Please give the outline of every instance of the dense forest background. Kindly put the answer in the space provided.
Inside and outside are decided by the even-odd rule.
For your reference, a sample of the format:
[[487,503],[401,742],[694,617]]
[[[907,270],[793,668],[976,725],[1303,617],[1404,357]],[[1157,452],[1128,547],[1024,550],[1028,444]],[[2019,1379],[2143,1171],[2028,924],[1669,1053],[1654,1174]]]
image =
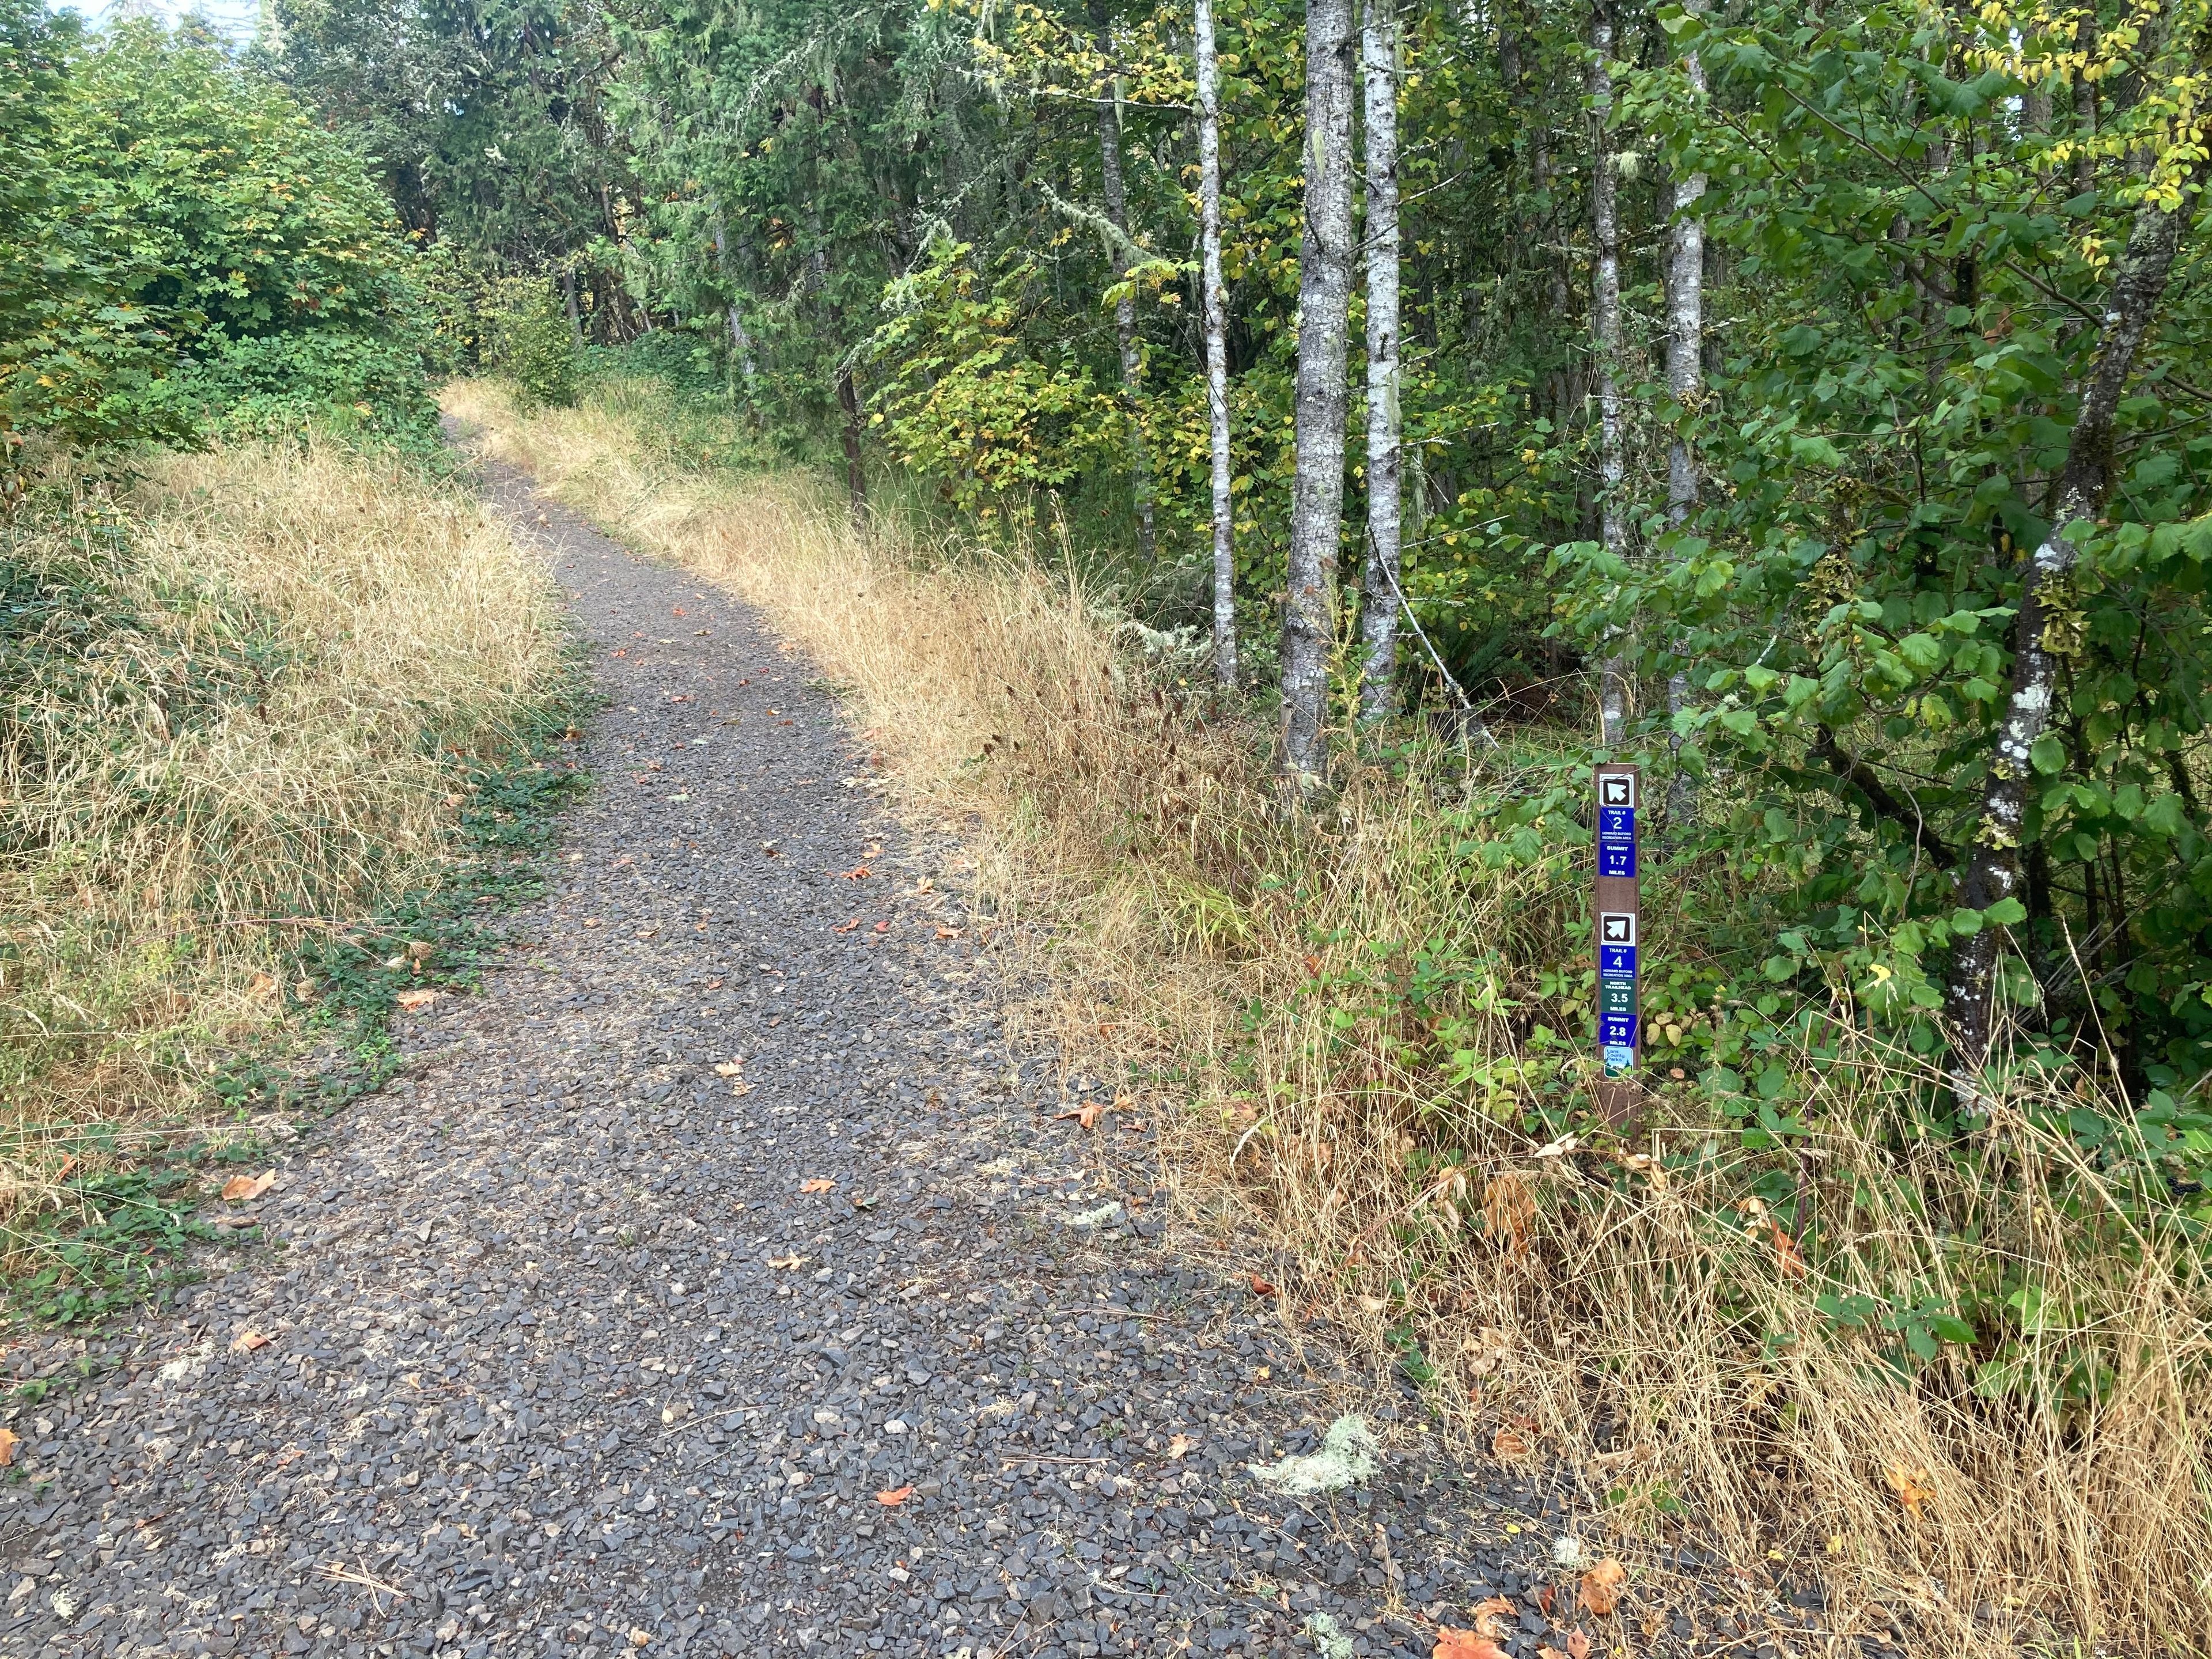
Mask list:
[[[1751,969],[1775,990],[1850,996],[1865,1023],[1978,1060],[1999,1012],[2142,1094],[2195,1081],[2212,1059],[2202,617],[2205,288],[2190,221],[2202,176],[2203,9],[1389,6],[1182,6],[392,4],[279,0],[247,58],[375,161],[446,312],[445,350],[480,354],[491,288],[523,278],[580,343],[628,344],[671,375],[740,406],[761,446],[842,467],[856,505],[872,493],[1082,560],[1152,626],[1215,633],[1214,656],[1280,710],[1292,770],[1324,775],[1328,736],[1395,707],[1429,708],[1476,743],[1513,724],[1583,732],[1668,773],[1667,845],[1706,856],[1758,901],[1715,900],[1711,966],[1684,1006]],[[1205,150],[1218,137],[1219,319],[1207,328]],[[1225,511],[1217,513],[1210,428],[1226,426]],[[2001,749],[2022,690],[2038,709]]]

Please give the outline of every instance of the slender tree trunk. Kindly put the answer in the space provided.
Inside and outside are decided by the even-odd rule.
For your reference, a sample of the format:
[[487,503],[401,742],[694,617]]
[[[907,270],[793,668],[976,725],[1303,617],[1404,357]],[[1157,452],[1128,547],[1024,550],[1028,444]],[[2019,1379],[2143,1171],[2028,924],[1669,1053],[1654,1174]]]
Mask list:
[[584,345],[584,338],[578,301],[575,274],[573,266],[563,270],[562,276],[565,313],[571,330],[574,343],[580,349]]
[[1222,270],[1218,67],[1215,43],[1212,0],[1194,0],[1199,143],[1204,331],[1209,424],[1213,574],[1214,659],[1217,679],[1224,688],[1234,688],[1238,674],[1234,585],[1232,482],[1226,343],[1226,292]]
[[868,508],[861,445],[862,414],[850,362],[841,362],[836,374],[836,393],[842,417],[842,441],[846,462],[850,512],[856,528],[866,524]]
[[[1123,405],[1129,426],[1130,463],[1140,547],[1148,566],[1157,560],[1153,484],[1148,455],[1139,419],[1141,363],[1133,292],[1128,288],[1127,255],[1121,249],[1109,246],[1108,257],[1121,288],[1115,307]],[[1131,241],[1122,164],[1119,81],[1115,78],[1102,89],[1097,113],[1105,215],[1126,246]]]
[[1384,719],[1394,711],[1396,638],[1400,588],[1401,486],[1401,414],[1400,402],[1400,237],[1395,123],[1399,45],[1395,0],[1365,0],[1362,42],[1364,101],[1367,306],[1367,532],[1363,583],[1361,716],[1367,722]]
[[[1705,226],[1697,209],[1707,185],[1703,173],[1692,173],[1676,180],[1673,191],[1673,220],[1666,276],[1668,320],[1667,380],[1671,398],[1686,413],[1692,409],[1703,384]],[[1698,503],[1699,483],[1695,453],[1686,434],[1678,428],[1668,453],[1668,518],[1670,525],[1678,528],[1686,524]],[[1678,765],[1668,791],[1669,817],[1677,822],[1686,821],[1695,810],[1695,793],[1690,780]],[[1670,716],[1680,716],[1691,703],[1687,667],[1677,667],[1668,678],[1668,698]],[[1706,82],[1699,56],[1693,51],[1684,58],[1685,77],[1692,94],[1702,102]],[[1670,736],[1670,749],[1678,758],[1683,738],[1678,731]]]
[[1353,76],[1352,0],[1307,0],[1305,41],[1307,100],[1294,427],[1296,458],[1285,613],[1282,677],[1285,769],[1301,795],[1325,781],[1328,767],[1326,706],[1329,658],[1334,638],[1337,564],[1341,531],[1346,409],[1346,336],[1352,263],[1351,137]]
[[[2092,526],[2111,492],[2116,411],[2167,283],[2197,198],[2187,191],[2172,210],[2149,200],[2137,208],[2103,315],[2102,335],[2087,376],[2058,483],[2050,530],[2027,564],[2016,624],[2012,692],[1995,741],[1978,825],[1961,882],[1961,902],[1978,912],[2014,896],[2021,884],[2021,844],[2033,747],[2050,721],[2064,644],[2050,631],[2057,621],[2046,603],[2063,598],[2077,560],[2075,537]],[[1975,1074],[1989,1057],[1992,1025],[1999,929],[1987,924],[1958,945],[1947,990],[1956,1048],[1955,1085],[1969,1104],[1980,1097]],[[2212,168],[2201,161],[2194,172],[2201,181]]]
[[[1626,439],[1620,382],[1620,245],[1617,205],[1617,173],[1611,149],[1613,21],[1601,0],[1593,16],[1589,94],[1594,112],[1591,195],[1594,251],[1592,284],[1592,334],[1600,415],[1599,507],[1601,543],[1608,554],[1625,560],[1629,552],[1625,500]],[[1601,669],[1601,744],[1608,748],[1620,744],[1626,736],[1632,658],[1626,640],[1613,640]]]
[[[757,370],[750,341],[744,325],[740,308],[733,295],[726,306],[726,318],[733,354],[738,362],[742,376],[749,388],[754,384]],[[718,269],[727,278],[731,271],[726,226],[718,211],[713,222],[713,236]]]

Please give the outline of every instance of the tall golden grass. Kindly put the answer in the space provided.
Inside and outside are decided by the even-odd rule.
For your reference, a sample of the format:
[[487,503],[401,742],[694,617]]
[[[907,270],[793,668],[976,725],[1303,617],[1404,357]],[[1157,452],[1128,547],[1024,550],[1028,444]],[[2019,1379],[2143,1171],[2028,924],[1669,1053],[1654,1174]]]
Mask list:
[[391,896],[433,875],[457,816],[449,753],[493,751],[562,673],[563,634],[546,572],[471,494],[409,463],[293,442],[155,458],[124,484],[55,466],[28,506],[0,531],[14,597],[35,599],[33,623],[9,638],[9,701],[0,716],[0,1213],[56,1196],[53,1165],[86,1154],[80,1132],[93,1122],[159,1125],[198,1110],[209,1072],[283,1023],[285,961],[306,929],[360,921]]
[[[1290,1321],[1324,1315],[1382,1356],[1412,1358],[1462,1443],[1499,1456],[1562,1458],[1625,1552],[1689,1531],[1738,1563],[1743,1605],[1759,1618],[1781,1574],[1826,1581],[1829,1632],[1907,1631],[1915,1654],[1985,1655],[2045,1641],[2140,1654],[2212,1650],[2212,1518],[2203,1422],[2211,1301],[2192,1248],[2033,1120],[2034,1099],[2008,1101],[1978,1168],[1939,1147],[1898,1152],[1900,1103],[1942,1079],[1862,1038],[1798,1061],[1806,1137],[1756,1158],[1689,1088],[1663,1097],[1634,1141],[1540,1145],[1521,1128],[1523,1085],[1565,1060],[1529,1039],[1540,968],[1580,959],[1582,883],[1486,852],[1482,815],[1440,810],[1435,769],[1358,774],[1322,822],[1285,823],[1273,810],[1255,732],[1176,696],[1117,622],[1065,578],[1021,560],[863,533],[803,480],[720,473],[679,460],[668,434],[683,424],[659,393],[611,380],[576,409],[521,415],[495,385],[458,384],[446,400],[489,447],[641,550],[678,562],[756,604],[844,685],[914,806],[963,824],[998,904],[1045,923],[1054,991],[1035,1009],[1072,1060],[1169,1079],[1167,1154],[1192,1221],[1229,1249],[1265,1248],[1291,1262],[1277,1303]],[[2028,1293],[1995,1376],[1953,1344],[1905,1370],[1883,1361],[1903,1334],[1834,1310],[2003,1304]],[[1456,994],[1457,1081],[1442,1081],[1391,1006],[1358,988],[1401,981],[1430,948],[1498,964]],[[1822,1251],[1808,1264],[1759,1201],[1756,1178],[1780,1168],[1820,1220]],[[1647,900],[1662,930],[1692,931],[1664,889]],[[1664,1588],[1656,1571],[1630,1621],[1650,1620]]]

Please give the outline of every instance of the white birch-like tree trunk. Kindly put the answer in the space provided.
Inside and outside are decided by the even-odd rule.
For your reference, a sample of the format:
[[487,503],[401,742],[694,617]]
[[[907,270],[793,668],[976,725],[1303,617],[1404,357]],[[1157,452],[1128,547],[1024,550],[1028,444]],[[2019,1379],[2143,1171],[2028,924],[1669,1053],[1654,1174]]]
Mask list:
[[[1670,396],[1686,411],[1693,404],[1703,383],[1705,225],[1697,208],[1707,188],[1705,175],[1692,173],[1674,182],[1673,217],[1665,283],[1668,324],[1667,381]],[[1687,435],[1678,428],[1668,452],[1668,516],[1671,526],[1686,525],[1698,505],[1699,489],[1697,459]],[[1694,793],[1689,779],[1678,767],[1668,793],[1670,817],[1685,820],[1694,809]],[[1668,698],[1670,716],[1679,716],[1690,704],[1690,684],[1686,667],[1677,667],[1668,678]],[[1684,58],[1685,78],[1693,95],[1702,102],[1706,88],[1701,60],[1694,50]],[[1678,732],[1670,738],[1670,748],[1679,757],[1682,738]]]
[[1400,582],[1402,451],[1400,396],[1400,246],[1396,127],[1399,31],[1395,0],[1364,0],[1362,35],[1366,192],[1367,529],[1363,576],[1360,710],[1363,721],[1382,720],[1393,712]]
[[1107,218],[1120,236],[1122,247],[1108,246],[1108,257],[1121,290],[1116,298],[1115,310],[1123,404],[1129,428],[1128,443],[1133,496],[1141,550],[1148,566],[1157,559],[1153,487],[1148,454],[1138,419],[1141,356],[1137,334],[1134,296],[1127,282],[1128,262],[1125,250],[1131,243],[1122,161],[1120,85],[1116,78],[1102,89],[1097,106],[1103,190]]
[[[740,308],[733,296],[726,307],[726,319],[733,352],[738,362],[742,376],[749,389],[755,382],[757,369],[750,340],[744,325]],[[726,228],[718,211],[713,223],[713,237],[719,270],[726,277],[730,270]]]
[[[2079,556],[2076,538],[2094,524],[2112,491],[2117,410],[2170,276],[2197,196],[2185,189],[2174,207],[2148,198],[2138,208],[2102,314],[2101,337],[2086,381],[2058,483],[2050,529],[2029,561],[2016,619],[2012,691],[1995,740],[1982,808],[1961,883],[1961,904],[1979,912],[2014,896],[2021,884],[2021,840],[2035,745],[2047,728],[2057,691],[2063,641],[2052,637],[2051,601],[2062,599]],[[1947,991],[1955,1046],[1954,1086],[1970,1104],[1980,1097],[1977,1073],[1988,1056],[1992,1031],[1999,927],[1986,924],[1957,945]],[[2198,162],[2194,183],[2212,173],[2212,163]]]
[[[1598,478],[1601,542],[1608,554],[1625,560],[1629,552],[1625,500],[1626,436],[1620,385],[1620,307],[1618,175],[1611,147],[1613,21],[1602,0],[1593,13],[1589,83],[1593,128],[1591,201],[1593,239],[1591,324],[1600,420]],[[1613,748],[1625,738],[1629,702],[1632,653],[1626,639],[1610,641],[1600,672],[1601,744]]]
[[1233,502],[1226,347],[1227,299],[1222,266],[1222,225],[1219,145],[1219,79],[1212,0],[1194,0],[1194,45],[1199,143],[1203,320],[1208,410],[1211,483],[1214,663],[1218,683],[1233,689],[1238,678],[1237,637],[1234,598]]
[[1327,683],[1335,625],[1335,591],[1342,518],[1346,403],[1346,332],[1353,259],[1351,137],[1353,76],[1352,0],[1307,0],[1305,39],[1307,99],[1294,431],[1296,459],[1285,611],[1281,689],[1285,770],[1301,795],[1325,782],[1328,769]]

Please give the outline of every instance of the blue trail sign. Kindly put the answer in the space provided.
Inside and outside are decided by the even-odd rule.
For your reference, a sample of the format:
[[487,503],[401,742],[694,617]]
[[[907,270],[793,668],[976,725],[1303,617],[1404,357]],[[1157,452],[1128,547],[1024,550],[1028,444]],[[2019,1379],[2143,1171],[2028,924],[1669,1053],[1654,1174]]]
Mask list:
[[1638,822],[1641,775],[1634,765],[1607,765],[1595,768],[1597,865],[1594,902],[1597,980],[1597,1043],[1601,1074],[1597,1101],[1602,1115],[1617,1121],[1632,1110],[1642,1092],[1635,1077],[1640,1037],[1638,986],[1640,940]]

